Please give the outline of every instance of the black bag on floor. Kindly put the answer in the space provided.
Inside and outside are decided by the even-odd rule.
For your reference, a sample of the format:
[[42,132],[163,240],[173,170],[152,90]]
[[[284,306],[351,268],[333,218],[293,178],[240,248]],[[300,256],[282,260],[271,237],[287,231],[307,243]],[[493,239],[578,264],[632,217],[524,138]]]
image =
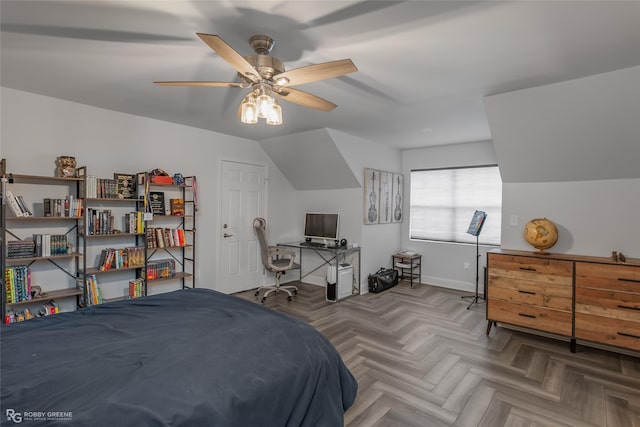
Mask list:
[[398,271],[393,269],[380,268],[377,272],[368,276],[368,284],[369,292],[376,293],[381,292],[390,288],[398,284]]

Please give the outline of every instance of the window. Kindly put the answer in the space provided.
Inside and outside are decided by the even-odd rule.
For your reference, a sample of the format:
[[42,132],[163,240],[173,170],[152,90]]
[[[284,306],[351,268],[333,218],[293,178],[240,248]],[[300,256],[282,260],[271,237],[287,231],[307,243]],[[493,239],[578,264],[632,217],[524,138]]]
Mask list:
[[499,245],[501,238],[501,215],[502,183],[498,165],[485,166],[423,170],[411,170],[410,203],[410,239],[465,243],[476,243],[476,237],[466,233],[474,213],[477,210],[485,211],[487,216],[478,240],[480,244]]

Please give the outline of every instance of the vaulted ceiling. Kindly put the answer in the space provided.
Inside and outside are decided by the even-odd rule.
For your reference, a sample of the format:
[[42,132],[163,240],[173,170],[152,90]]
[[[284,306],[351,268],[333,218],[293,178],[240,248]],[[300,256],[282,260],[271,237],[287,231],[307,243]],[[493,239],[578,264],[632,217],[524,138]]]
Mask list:
[[[640,65],[640,1],[520,1],[516,2],[412,1],[132,1],[9,1],[0,3],[1,33],[0,84],[7,87],[122,112],[192,126],[256,140],[264,140],[326,127],[395,147],[406,148],[491,139],[483,97]],[[359,72],[297,87],[339,105],[328,113],[283,102],[284,126],[242,125],[235,114],[247,88],[157,87],[151,83],[157,80],[194,80],[239,81],[235,71],[196,36],[197,32],[219,35],[241,55],[253,54],[247,40],[254,34],[266,34],[277,41],[271,54],[283,61],[287,69],[351,57]]]

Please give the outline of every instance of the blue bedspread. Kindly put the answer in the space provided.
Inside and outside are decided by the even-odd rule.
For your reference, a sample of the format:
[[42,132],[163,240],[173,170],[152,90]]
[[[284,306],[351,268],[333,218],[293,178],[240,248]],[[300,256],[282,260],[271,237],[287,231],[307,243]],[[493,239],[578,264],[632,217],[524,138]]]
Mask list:
[[356,396],[357,384],[335,349],[324,336],[302,321],[239,298],[204,289],[177,291],[130,301],[116,302],[10,325],[3,325],[1,331],[1,400],[3,423],[7,421],[5,414],[8,409],[24,417],[20,425],[107,426],[237,426],[242,427],[265,426],[342,426],[344,410],[350,407]]

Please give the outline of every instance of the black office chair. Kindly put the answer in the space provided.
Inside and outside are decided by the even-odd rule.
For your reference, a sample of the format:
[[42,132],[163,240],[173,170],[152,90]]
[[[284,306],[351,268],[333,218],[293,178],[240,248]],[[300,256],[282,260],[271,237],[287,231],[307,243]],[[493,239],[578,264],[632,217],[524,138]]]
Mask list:
[[293,295],[297,295],[297,287],[293,285],[280,286],[280,276],[290,270],[299,269],[300,265],[295,263],[295,252],[275,246],[269,246],[266,239],[266,219],[258,217],[253,220],[253,227],[260,243],[262,263],[267,270],[275,273],[275,285],[271,286],[262,286],[257,289],[255,296],[259,296],[260,292],[266,290],[260,302],[264,303],[268,295],[275,294],[282,291],[288,294],[287,301],[291,301]]

